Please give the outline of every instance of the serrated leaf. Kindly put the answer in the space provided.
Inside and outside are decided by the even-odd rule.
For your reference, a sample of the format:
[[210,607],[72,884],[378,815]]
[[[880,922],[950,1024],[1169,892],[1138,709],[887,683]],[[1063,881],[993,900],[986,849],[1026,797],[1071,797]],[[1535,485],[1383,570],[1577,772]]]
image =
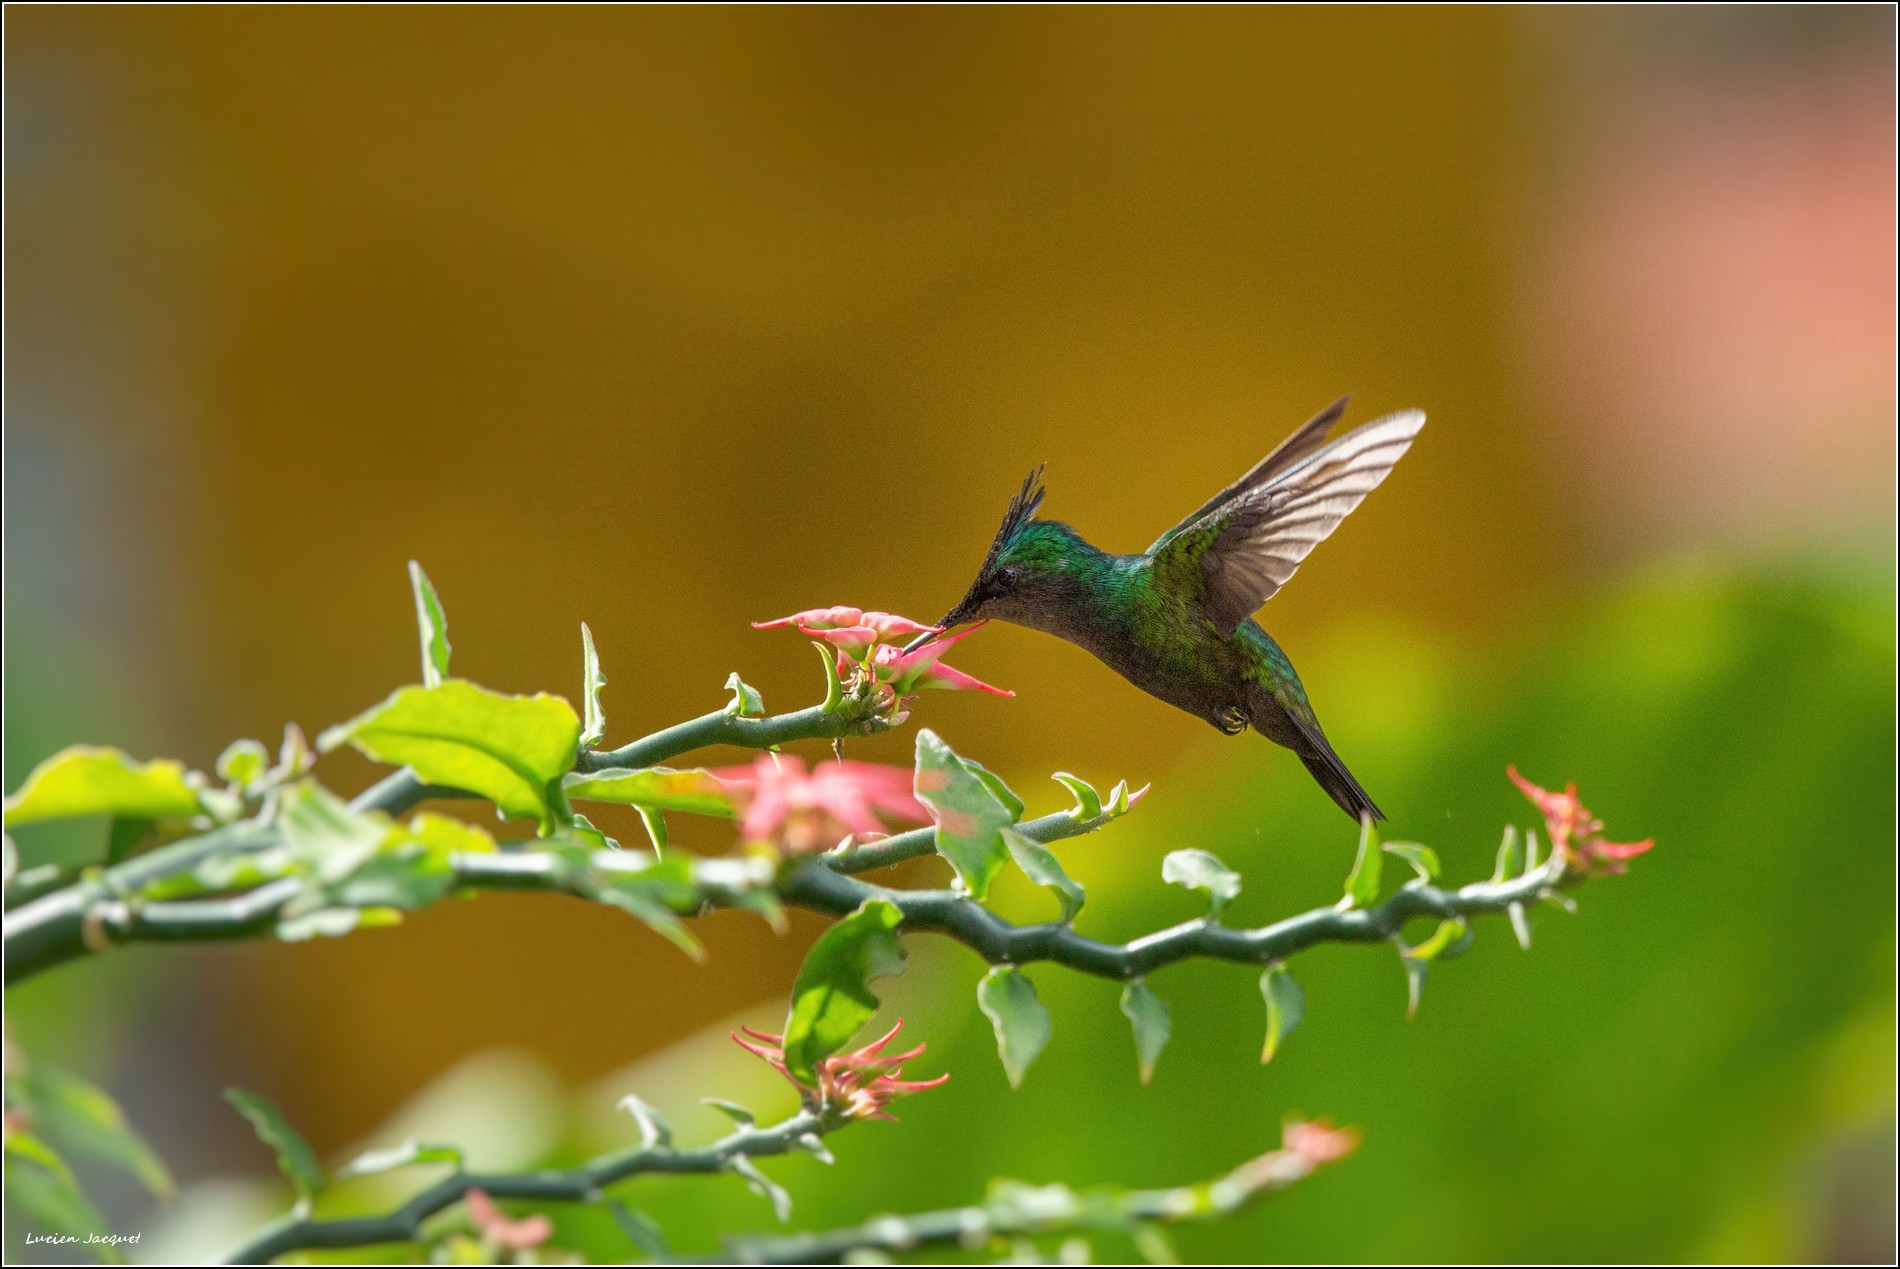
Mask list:
[[155,1198],[168,1199],[175,1188],[168,1171],[158,1156],[130,1124],[116,1101],[106,1092],[82,1078],[36,1060],[27,1065],[18,1085],[26,1100],[31,1122],[46,1136],[69,1151],[130,1172]]
[[385,1173],[409,1166],[427,1164],[447,1164],[459,1169],[463,1163],[463,1154],[458,1147],[439,1145],[425,1145],[413,1138],[393,1147],[365,1152],[337,1171],[333,1179],[338,1182],[351,1178]]
[[589,773],[571,773],[562,780],[569,798],[633,806],[652,811],[674,811],[732,819],[737,812],[730,792],[725,784],[704,769],[676,769],[654,767],[641,769],[611,768]]
[[1434,850],[1424,844],[1409,842],[1388,842],[1383,844],[1382,850],[1405,860],[1413,869],[1419,881],[1428,882],[1436,878],[1440,872],[1440,862]]
[[1344,897],[1338,906],[1343,910],[1369,908],[1377,899],[1380,889],[1383,854],[1372,826],[1372,818],[1368,815],[1362,818],[1357,854],[1345,884]]
[[274,1152],[279,1169],[292,1184],[301,1199],[308,1201],[324,1188],[325,1181],[318,1158],[302,1135],[295,1130],[272,1103],[260,1095],[238,1088],[226,1088],[225,1097],[251,1124],[260,1140]]
[[992,1023],[1001,1060],[1011,1087],[1019,1090],[1028,1070],[1047,1044],[1052,1033],[1052,1021],[1048,1010],[1040,1001],[1032,982],[1015,967],[997,966],[989,971],[977,986],[979,1007]]
[[451,651],[446,632],[446,616],[432,584],[418,562],[411,560],[408,566],[415,601],[421,653],[423,686],[431,688],[440,685],[448,677]]
[[1015,821],[1014,813],[991,790],[988,784],[930,729],[921,729],[917,737],[914,788],[917,797],[931,808],[936,824],[936,850],[949,862],[969,895],[981,901],[1009,854],[999,831]]
[[792,1199],[788,1191],[765,1175],[748,1156],[741,1154],[732,1157],[728,1162],[728,1167],[746,1180],[748,1187],[756,1194],[770,1201],[778,1220],[782,1223],[789,1220],[792,1210]]
[[755,717],[764,715],[764,707],[761,694],[755,689],[745,683],[736,671],[730,674],[725,686],[734,696],[724,709],[725,714],[738,717]]
[[634,1094],[628,1092],[616,1104],[616,1108],[631,1115],[640,1126],[643,1148],[649,1149],[670,1147],[672,1140],[672,1129],[665,1117],[657,1109]]
[[757,1118],[755,1114],[743,1106],[728,1100],[712,1097],[701,1098],[702,1103],[718,1110],[740,1128],[747,1129],[756,1126]]
[[592,747],[604,737],[606,724],[601,699],[602,690],[607,681],[601,669],[591,633],[586,623],[582,622],[584,677],[583,706],[583,730],[579,740],[582,747]]
[[1266,1035],[1261,1058],[1263,1064],[1270,1062],[1282,1044],[1303,1021],[1305,1003],[1303,990],[1281,961],[1270,964],[1262,974],[1260,988],[1266,1007]]
[[607,1199],[606,1204],[617,1225],[630,1241],[650,1259],[656,1261],[666,1260],[672,1258],[672,1250],[658,1224],[644,1212],[628,1208],[617,1199]]
[[8,829],[32,822],[97,815],[141,820],[198,815],[202,806],[182,763],[167,758],[140,763],[117,748],[74,744],[49,757],[34,767],[19,790],[4,801],[4,826]]
[[318,744],[325,753],[346,742],[376,761],[411,767],[422,782],[460,789],[489,799],[507,815],[534,818],[544,834],[556,828],[557,806],[548,785],[572,769],[581,725],[567,701],[550,695],[508,696],[453,678],[433,687],[407,687],[353,720],[325,731]]
[[226,747],[217,760],[214,769],[219,778],[240,789],[247,788],[264,774],[269,766],[270,760],[268,751],[261,741],[246,738],[235,741]]
[[[4,1133],[5,1194],[16,1210],[49,1233],[81,1239],[106,1232],[106,1226],[78,1186],[68,1166],[51,1148],[30,1133],[13,1129]],[[111,1251],[110,1245],[103,1245],[102,1253]]]
[[1031,881],[1055,892],[1061,905],[1060,923],[1070,924],[1084,903],[1084,888],[1067,875],[1056,856],[1045,846],[1012,827],[1004,827],[1000,832],[1012,858]]
[[1150,1083],[1157,1059],[1171,1036],[1171,1021],[1167,1004],[1147,986],[1144,980],[1136,979],[1127,984],[1121,997],[1120,1008],[1131,1024],[1138,1058],[1140,1082],[1145,1085]]
[[1077,801],[1070,812],[1073,818],[1083,823],[1101,817],[1103,807],[1100,796],[1091,784],[1081,778],[1066,772],[1057,772],[1051,777],[1070,791]]
[[1204,850],[1190,848],[1171,852],[1163,860],[1162,875],[1165,882],[1205,891],[1209,894],[1209,917],[1217,923],[1225,906],[1240,893],[1242,882],[1240,875],[1227,867],[1219,858]]
[[1494,884],[1512,880],[1523,872],[1524,856],[1516,825],[1505,825],[1491,880]]
[[873,979],[902,973],[906,957],[895,931],[903,917],[895,905],[884,899],[870,899],[821,935],[808,954],[795,981],[784,1036],[785,1066],[793,1079],[808,1088],[818,1087],[816,1068],[823,1059],[840,1051],[875,1014],[880,1004],[868,985]]

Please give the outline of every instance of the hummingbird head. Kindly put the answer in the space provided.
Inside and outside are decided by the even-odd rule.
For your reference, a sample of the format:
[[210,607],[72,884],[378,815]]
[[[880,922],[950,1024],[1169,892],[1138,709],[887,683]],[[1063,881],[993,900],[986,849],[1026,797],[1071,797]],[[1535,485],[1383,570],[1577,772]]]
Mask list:
[[[944,630],[979,619],[995,618],[1027,625],[1040,625],[1033,615],[1060,602],[1061,592],[1075,584],[1066,566],[1080,540],[1067,525],[1033,518],[1046,493],[1041,483],[1041,466],[1029,475],[1011,502],[977,576],[962,599],[936,624]],[[905,648],[908,652],[928,643],[936,636],[926,633]]]

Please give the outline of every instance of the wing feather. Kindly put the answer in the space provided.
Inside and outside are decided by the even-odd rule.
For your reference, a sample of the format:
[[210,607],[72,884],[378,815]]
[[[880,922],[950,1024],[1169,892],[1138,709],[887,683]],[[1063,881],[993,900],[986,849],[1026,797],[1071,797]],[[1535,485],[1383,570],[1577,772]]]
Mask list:
[[[1322,447],[1298,456],[1271,476],[1203,515],[1199,528],[1214,530],[1200,562],[1204,583],[1204,608],[1219,629],[1229,634],[1289,580],[1309,553],[1349,515],[1405,454],[1426,420],[1422,412],[1410,409],[1369,423]],[[1198,532],[1190,537],[1205,542],[1210,535]]]
[[1276,476],[1323,445],[1332,426],[1339,420],[1350,400],[1350,396],[1342,396],[1290,435],[1237,480],[1222,490],[1172,528],[1147,549],[1152,555],[1179,534],[1212,512],[1250,490],[1270,481]]

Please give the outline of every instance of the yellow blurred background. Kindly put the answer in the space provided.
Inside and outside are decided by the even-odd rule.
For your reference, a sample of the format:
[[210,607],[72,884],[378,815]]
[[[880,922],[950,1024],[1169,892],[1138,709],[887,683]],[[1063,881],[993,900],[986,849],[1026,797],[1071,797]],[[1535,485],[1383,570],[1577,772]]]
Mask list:
[[[591,624],[607,670],[610,743],[716,707],[735,668],[778,709],[815,699],[810,651],[747,622],[839,602],[933,618],[959,594],[1023,471],[1047,461],[1050,514],[1111,549],[1136,550],[1342,391],[1355,394],[1350,421],[1420,405],[1432,420],[1409,458],[1261,617],[1296,661],[1339,749],[1381,801],[1382,699],[1419,711],[1418,665],[1448,647],[1475,668],[1578,599],[1664,560],[1746,560],[1885,574],[1895,516],[1893,15],[1877,10],[1201,9],[9,8],[6,15],[6,771],[8,788],[59,744],[91,739],[208,767],[228,739],[337,723],[416,675],[405,560],[423,561],[447,604],[457,672],[500,690],[579,692],[578,622]],[[111,1085],[186,1179],[258,1168],[255,1143],[217,1100],[226,1083],[267,1091],[326,1153],[363,1139],[415,1090],[470,1055],[507,1045],[579,1086],[786,991],[813,924],[781,939],[739,916],[706,921],[711,961],[694,967],[619,913],[525,895],[450,906],[388,931],[308,945],[136,950],[34,986],[32,1036]],[[1053,768],[1168,787],[1212,753],[1325,823],[1279,750],[1216,737],[1055,640],[993,627],[957,663],[1019,696],[929,699],[919,718],[1029,791]],[[1418,802],[1394,819],[1428,841],[1449,812]],[[325,768],[348,791],[374,778],[368,762],[338,755]],[[905,761],[908,731],[859,746],[857,755]],[[1865,796],[1891,826],[1891,788]]]

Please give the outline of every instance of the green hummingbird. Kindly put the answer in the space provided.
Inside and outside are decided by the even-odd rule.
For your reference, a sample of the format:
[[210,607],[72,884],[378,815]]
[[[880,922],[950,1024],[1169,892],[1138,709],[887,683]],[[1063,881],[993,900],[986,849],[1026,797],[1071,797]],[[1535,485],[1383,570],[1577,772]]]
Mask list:
[[[1113,554],[1094,547],[1067,524],[1034,518],[1045,495],[1038,466],[1011,502],[969,592],[937,624],[941,630],[990,617],[1055,635],[1083,647],[1136,686],[1232,735],[1250,726],[1297,755],[1320,785],[1351,817],[1385,817],[1329,744],[1298,675],[1284,651],[1251,616],[1290,579],[1307,555],[1338,526],[1404,455],[1426,420],[1418,409],[1388,415],[1328,441],[1349,400],[1343,397],[1302,426],[1251,469],[1161,536],[1142,554]],[[927,632],[904,649],[910,652],[937,637]]]

